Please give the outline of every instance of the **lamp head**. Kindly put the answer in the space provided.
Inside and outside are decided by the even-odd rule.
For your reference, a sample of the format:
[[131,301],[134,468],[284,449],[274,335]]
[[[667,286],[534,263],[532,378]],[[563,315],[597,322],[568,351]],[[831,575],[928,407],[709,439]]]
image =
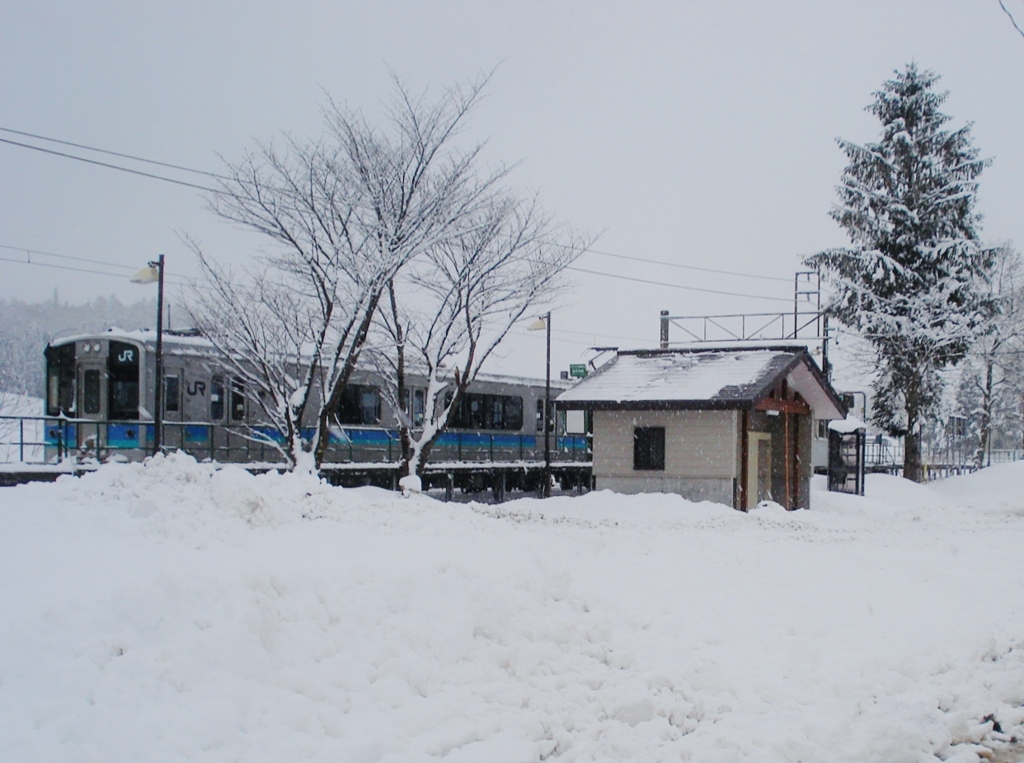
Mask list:
[[159,282],[159,269],[157,263],[150,262],[146,267],[139,270],[131,277],[130,282],[141,284]]

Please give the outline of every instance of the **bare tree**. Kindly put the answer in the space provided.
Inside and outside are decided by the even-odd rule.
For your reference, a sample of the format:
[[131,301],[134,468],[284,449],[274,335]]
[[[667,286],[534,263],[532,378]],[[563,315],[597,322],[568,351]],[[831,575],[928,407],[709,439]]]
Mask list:
[[1024,30],[1018,23],[1014,16],[1004,3],[1004,0],[998,0],[1000,7],[1010,20],[1011,23],[1018,33],[1024,38]]
[[291,470],[299,466],[308,470],[310,453],[302,438],[302,425],[316,401],[316,365],[308,361],[309,350],[315,346],[327,321],[322,302],[306,299],[289,275],[268,269],[238,272],[223,268],[206,257],[194,242],[188,241],[200,262],[204,276],[203,281],[193,286],[187,301],[195,326],[213,344],[217,356],[211,360],[229,368],[233,376],[244,379],[247,388],[260,392],[251,399],[261,413],[261,418],[274,432],[260,428],[249,432],[248,436],[277,448]]
[[[302,316],[303,371],[295,374],[291,352],[276,356],[274,341],[257,347],[246,317],[238,315],[236,330],[222,332],[218,344],[227,356],[247,354],[252,368],[268,367],[261,372],[267,392],[271,376],[295,388],[280,387],[279,398],[287,400],[288,420],[296,433],[305,421],[315,431],[311,439],[299,438],[291,464],[318,470],[326,453],[333,416],[362,351],[382,295],[406,264],[452,234],[451,230],[488,198],[503,169],[482,178],[477,171],[480,144],[460,152],[454,141],[488,79],[483,78],[465,87],[447,88],[435,103],[413,95],[397,80],[385,131],[374,128],[364,117],[329,100],[324,110],[325,136],[318,141],[287,140],[281,152],[272,144],[261,144],[238,163],[228,163],[228,178],[210,204],[218,215],[268,237],[272,245],[243,282],[231,277],[229,286],[250,295],[261,311],[280,308],[286,314],[270,320],[280,325],[297,311]],[[255,292],[271,285],[274,298],[261,301]],[[271,374],[270,365],[285,364]],[[207,268],[215,283],[219,276]],[[210,331],[211,321],[200,320]]]
[[[402,453],[400,475],[415,487],[436,441],[450,423],[467,388],[514,325],[530,309],[552,298],[560,286],[559,276],[586,247],[578,235],[557,228],[534,200],[522,201],[506,194],[464,219],[459,235],[440,241],[388,285],[387,309],[381,311],[379,323],[386,338],[372,354],[385,382],[385,393],[398,414]],[[419,407],[410,387],[410,376],[426,378]]]

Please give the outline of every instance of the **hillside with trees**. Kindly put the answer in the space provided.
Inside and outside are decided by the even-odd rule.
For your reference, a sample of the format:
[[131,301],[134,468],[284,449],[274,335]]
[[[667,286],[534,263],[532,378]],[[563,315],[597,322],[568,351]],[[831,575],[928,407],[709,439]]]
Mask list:
[[48,342],[57,337],[86,332],[101,331],[113,326],[129,329],[152,327],[156,316],[156,300],[149,297],[126,305],[115,296],[107,298],[101,297],[83,304],[72,304],[60,300],[55,290],[53,300],[31,304],[18,300],[0,300],[0,392],[42,397],[44,384],[43,363],[43,351]]

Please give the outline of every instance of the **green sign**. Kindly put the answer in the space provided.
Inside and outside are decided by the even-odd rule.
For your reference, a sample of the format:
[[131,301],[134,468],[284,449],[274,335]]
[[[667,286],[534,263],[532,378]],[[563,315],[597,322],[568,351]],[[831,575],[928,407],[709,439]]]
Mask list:
[[570,377],[575,378],[583,378],[587,376],[588,372],[585,364],[570,364]]

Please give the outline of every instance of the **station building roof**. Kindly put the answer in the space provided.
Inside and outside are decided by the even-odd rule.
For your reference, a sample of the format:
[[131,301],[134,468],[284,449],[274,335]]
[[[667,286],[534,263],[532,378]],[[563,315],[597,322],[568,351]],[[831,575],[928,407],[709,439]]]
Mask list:
[[770,346],[737,348],[701,348],[622,351],[611,361],[573,387],[557,396],[557,405],[564,409],[612,410],[728,409],[751,410],[785,380],[810,406],[816,418],[841,419],[846,415],[844,406],[804,345],[775,345]]

